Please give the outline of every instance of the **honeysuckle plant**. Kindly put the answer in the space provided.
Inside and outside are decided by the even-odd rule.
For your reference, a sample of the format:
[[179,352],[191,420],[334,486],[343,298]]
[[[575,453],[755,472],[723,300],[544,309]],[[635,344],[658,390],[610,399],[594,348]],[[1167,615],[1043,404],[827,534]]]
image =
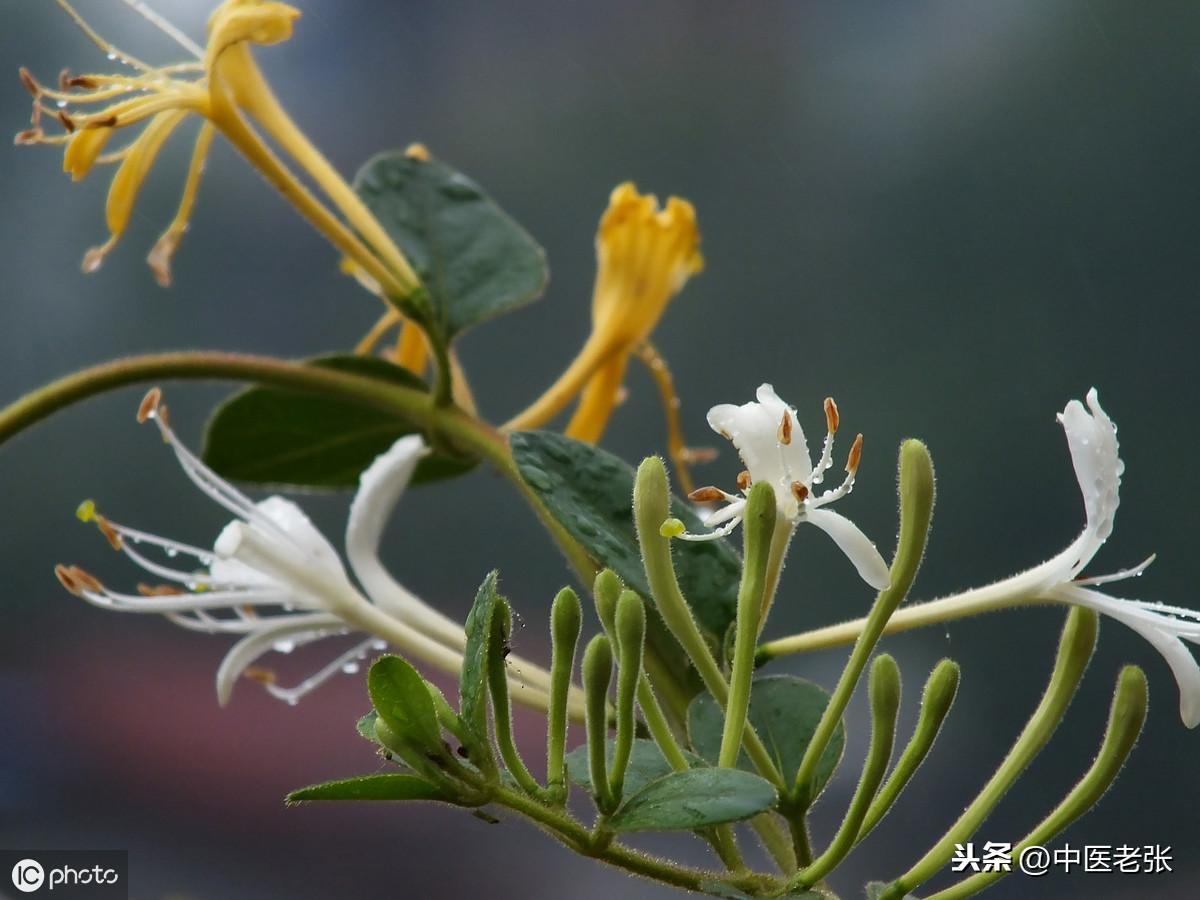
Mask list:
[[[1200,670],[1187,645],[1200,642],[1200,611],[1112,597],[1098,588],[1142,573],[1147,563],[1105,577],[1081,574],[1112,531],[1122,473],[1115,428],[1093,390],[1060,413],[1086,509],[1081,536],[1048,561],[1000,582],[920,604],[911,601],[935,506],[931,451],[917,439],[900,444],[898,464],[898,536],[889,561],[853,521],[850,500],[862,453],[862,434],[851,443],[840,484],[827,489],[841,413],[831,397],[824,401],[826,434],[815,462],[795,410],[764,383],[752,402],[712,406],[707,420],[743,460],[736,493],[692,485],[689,467],[714,455],[684,442],[673,376],[650,341],[668,306],[702,266],[697,210],[679,197],[660,203],[628,183],[616,187],[600,220],[590,334],[561,376],[498,426],[479,415],[453,342],[462,332],[538,298],[548,278],[542,248],[475,183],[417,143],[372,158],[351,182],[334,170],[277,101],[251,54],[290,38],[300,10],[275,1],[227,0],[215,8],[202,46],[136,3],[190,58],[167,66],[143,63],[96,34],[65,0],[57,1],[112,63],[105,74],[62,74],[51,87],[23,69],[19,77],[33,96],[33,120],[16,143],[64,145],[64,169],[78,180],[104,164],[116,166],[106,208],[109,238],[84,256],[91,273],[124,233],[138,193],[161,148],[188,116],[202,120],[178,213],[149,256],[157,281],[170,284],[170,260],[186,228],[211,140],[224,137],[331,242],[340,266],[385,306],[358,344],[306,362],[200,350],[124,358],[65,376],[0,410],[0,442],[54,413],[110,389],[175,380],[223,380],[246,384],[213,411],[199,455],[174,432],[158,386],[145,395],[136,418],[154,425],[191,483],[234,517],[209,546],[160,537],[109,517],[87,500],[77,512],[151,579],[129,592],[108,588],[109,575],[60,564],[56,577],[71,594],[111,611],[159,614],[178,626],[231,640],[216,679],[219,703],[237,702],[234,685],[247,678],[291,704],[372,656],[359,731],[386,761],[384,770],[294,791],[288,801],[434,802],[528,820],[573,852],[683,890],[723,897],[832,897],[828,878],[899,802],[923,803],[905,793],[949,714],[962,672],[954,660],[939,661],[924,684],[919,722],[897,755],[900,667],[879,645],[892,632],[988,611],[1052,603],[1069,608],[1046,691],[999,767],[921,859],[865,888],[870,898],[965,897],[993,884],[1004,872],[982,872],[929,895],[922,886],[947,867],[957,843],[968,842],[1053,734],[1091,658],[1101,614],[1135,629],[1166,657],[1179,684],[1184,725],[1200,722]],[[480,465],[492,468],[532,508],[569,564],[573,579],[549,604],[550,657],[540,665],[513,652],[512,609],[494,569],[484,579],[462,624],[407,590],[379,558],[384,529],[406,488],[429,490]],[[832,537],[867,589],[844,602],[863,617],[800,635],[768,638],[774,598],[790,589],[783,570],[794,537],[805,522]],[[1117,776],[1146,718],[1147,686],[1140,668],[1119,672],[1101,748],[1079,782],[1021,844],[1044,843],[1090,809]],[[646,364],[666,403],[666,452],[686,499],[673,495],[664,458],[653,455],[634,467],[598,447],[635,358]],[[342,555],[294,502],[265,488],[353,491]],[[808,816],[839,765],[858,767],[857,785],[831,838],[814,843]],[[780,656],[853,643],[839,677],[830,688],[768,668]],[[693,832],[712,850],[711,864],[698,866],[652,856],[629,845],[626,836],[653,831]],[[270,667],[269,656],[332,640],[344,642],[307,679],[285,688]],[[546,714],[545,777],[518,750],[511,705],[515,698]],[[871,733],[863,760],[845,759],[845,710],[865,678]],[[458,677],[456,702],[425,678],[434,668]],[[747,862],[750,842],[761,844],[772,866],[759,872]],[[594,815],[568,803],[573,790],[592,799]],[[141,127],[127,146],[108,149],[115,134]],[[740,524],[740,553],[728,539]],[[466,547],[458,564],[478,564]]]

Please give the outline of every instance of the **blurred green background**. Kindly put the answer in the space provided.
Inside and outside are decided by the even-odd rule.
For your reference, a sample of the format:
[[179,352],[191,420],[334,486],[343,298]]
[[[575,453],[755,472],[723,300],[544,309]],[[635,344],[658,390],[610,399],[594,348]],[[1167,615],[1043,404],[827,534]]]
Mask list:
[[[917,595],[923,599],[1004,576],[1059,552],[1081,527],[1083,510],[1055,412],[1094,384],[1120,429],[1128,469],[1117,531],[1093,568],[1112,572],[1157,551],[1160,562],[1121,593],[1192,606],[1195,415],[1200,151],[1200,6],[1187,2],[798,3],[548,2],[424,4],[346,0],[305,4],[293,41],[257,54],[277,91],[315,141],[347,175],[375,151],[419,140],[482,183],[548,250],[553,280],[542,302],[467,335],[462,348],[485,414],[500,421],[532,399],[567,362],[587,332],[595,224],[616,182],[689,198],[698,209],[708,267],[672,305],[655,338],[676,371],[692,440],[709,442],[702,414],[712,402],[748,400],[759,381],[771,381],[819,434],[823,396],[837,397],[846,430],[866,432],[866,456],[854,496],[839,507],[887,549],[894,531],[894,447],[907,435],[926,439],[939,472],[939,505]],[[102,613],[64,594],[50,574],[55,562],[79,562],[114,584],[132,584],[136,574],[71,514],[88,495],[115,517],[200,544],[212,540],[224,516],[191,488],[153,434],[134,425],[137,388],[68,411],[0,450],[4,534],[0,647],[0,846],[129,848],[135,898],[516,897],[667,897],[670,893],[575,857],[516,821],[490,827],[457,811],[432,808],[282,808],[287,789],[377,765],[352,725],[367,704],[361,678],[344,676],[292,709],[243,683],[226,710],[217,709],[211,681],[224,644],[153,619]],[[80,255],[103,238],[104,175],[71,186],[51,149],[13,148],[0,167],[0,395],[7,401],[64,372],[123,353],[200,346],[301,357],[351,346],[377,316],[377,303],[337,272],[334,252],[219,140],[168,291],[155,286],[142,258],[173,212],[190,142],[176,139],[152,174],[125,240],[97,275],[80,274]],[[1065,793],[1095,752],[1118,666],[1136,661],[1149,671],[1153,705],[1140,748],[1101,806],[1055,844],[1171,844],[1174,874],[1010,877],[991,897],[1193,897],[1200,872],[1200,737],[1179,724],[1176,687],[1162,659],[1141,639],[1108,620],[1091,671],[1061,731],[978,837],[1014,842]],[[994,615],[886,640],[907,675],[903,717],[912,723],[924,674],[944,654],[963,663],[963,685],[944,737],[894,813],[833,878],[852,897],[863,881],[897,874],[925,850],[991,772],[1040,695],[1064,612],[1048,609]],[[518,650],[545,659],[544,615],[566,568],[509,486],[484,472],[407,495],[389,535],[388,557],[406,585],[461,616],[484,573],[497,566],[523,621]],[[51,81],[60,68],[105,70],[107,63],[49,2],[3,0],[1,118],[15,134],[29,113],[18,64]],[[863,613],[871,598],[824,537],[798,538],[769,633],[776,636]],[[631,460],[663,448],[663,426],[650,380],[637,371],[604,444]],[[107,37],[156,62],[178,59],[178,50],[115,0],[80,0],[80,8]],[[848,760],[815,812],[819,843],[837,827],[866,745],[862,698],[851,710]],[[173,421],[194,446],[219,387],[170,388]],[[833,683],[846,651],[785,660],[774,668]],[[155,6],[199,38],[210,3],[165,0]],[[346,497],[313,496],[303,503],[331,536],[343,528]],[[728,485],[739,467],[728,451],[698,479]],[[541,721],[520,720],[530,755],[539,755]],[[682,840],[665,846],[698,862],[703,848]]]

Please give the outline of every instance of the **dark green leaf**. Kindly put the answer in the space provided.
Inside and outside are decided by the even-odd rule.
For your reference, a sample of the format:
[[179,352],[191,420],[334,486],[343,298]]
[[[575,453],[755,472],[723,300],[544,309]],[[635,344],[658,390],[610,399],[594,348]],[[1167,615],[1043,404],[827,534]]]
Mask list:
[[429,294],[437,321],[430,324],[448,341],[467,328],[532,301],[543,292],[548,278],[545,256],[538,244],[490,199],[474,181],[437,159],[421,160],[397,151],[373,157],[358,173],[354,186],[363,200],[410,261]]
[[[511,437],[512,450],[521,474],[558,522],[577,540],[599,565],[612,568],[625,584],[648,601],[652,600],[640,556],[632,514],[633,468],[617,457],[601,449],[548,431],[516,432]],[[735,615],[741,567],[740,557],[727,541],[721,539],[704,542],[674,542],[674,558],[680,587],[701,625],[717,648]],[[705,530],[688,503],[673,496],[671,510],[692,532]]]
[[493,570],[479,587],[473,606],[465,621],[466,642],[460,680],[460,715],[464,723],[478,742],[483,743],[488,740],[487,721],[487,695],[488,652],[492,629],[493,614],[498,597],[497,588],[498,572]]
[[423,750],[441,753],[444,747],[433,701],[423,679],[412,666],[400,657],[389,655],[378,658],[372,665],[368,674],[368,688],[372,703],[381,720],[400,738]]
[[760,777],[738,769],[699,768],[669,774],[648,784],[640,791],[627,799],[608,822],[615,832],[691,830],[747,819],[773,806],[778,798],[774,787]]
[[[215,410],[206,430],[203,458],[217,473],[229,479],[252,483],[326,489],[356,487],[360,473],[402,436],[418,431],[411,423],[381,411],[331,397],[271,387],[253,387],[234,394]],[[339,370],[423,391],[427,385],[404,369],[378,358],[358,356],[328,356],[311,361],[312,365]],[[421,460],[413,477],[416,484],[460,475],[474,466],[474,461],[435,453]]]
[[[829,699],[828,693],[818,685],[794,676],[777,675],[756,678],[752,687],[749,718],[789,785],[797,772],[802,758]],[[688,709],[688,731],[692,747],[704,758],[715,763],[719,755],[725,716],[710,695],[702,694],[694,698]],[[810,801],[816,798],[838,765],[845,746],[845,728],[839,722],[816,769],[806,797]],[[756,771],[743,751],[738,766],[749,771]]]
[[289,803],[326,800],[362,800],[385,801],[442,800],[446,799],[436,786],[418,776],[409,774],[375,774],[333,781],[300,789],[289,794],[285,801]]
[[[639,791],[650,782],[671,773],[673,770],[656,744],[651,740],[635,739],[625,779],[623,790],[624,795],[629,796]],[[588,763],[588,749],[585,743],[566,755],[568,775],[572,781],[590,792],[591,788],[590,771]],[[704,767],[708,765],[702,758],[684,751],[690,765]],[[611,767],[616,742],[611,739],[606,742],[606,754]]]

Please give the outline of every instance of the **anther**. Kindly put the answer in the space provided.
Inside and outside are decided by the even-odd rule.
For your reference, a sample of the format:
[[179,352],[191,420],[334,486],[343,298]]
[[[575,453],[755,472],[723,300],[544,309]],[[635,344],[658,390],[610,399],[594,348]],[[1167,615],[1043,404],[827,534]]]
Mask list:
[[91,248],[85,253],[81,263],[81,271],[85,274],[91,274],[100,269],[109,245],[104,245],[97,247]]
[[410,159],[422,162],[430,161],[431,155],[427,147],[423,143],[411,143],[405,150],[405,156]]
[[701,503],[715,502],[724,499],[724,492],[715,487],[710,486],[697,489],[693,491],[688,495],[691,501]]
[[30,94],[35,98],[39,98],[42,92],[39,84],[25,67],[19,68],[19,76],[23,85]]
[[861,461],[863,440],[863,436],[860,432],[856,437],[848,455],[845,471],[852,475],[856,473]]
[[827,430],[829,434],[836,434],[839,426],[839,412],[836,403],[832,397],[827,397],[824,402],[824,409],[827,425]]
[[14,136],[14,145],[20,146],[36,144],[40,143],[44,135],[42,129],[34,127],[20,132]]
[[162,394],[161,389],[157,386],[150,389],[145,395],[139,405],[136,418],[139,424],[143,424],[149,419],[155,416],[160,406]]
[[97,513],[94,517],[97,526],[100,531],[108,541],[113,549],[118,551],[122,549],[122,540],[120,534],[106,518]]
[[752,479],[748,470],[743,470],[738,475],[736,481],[737,486],[740,491],[744,492],[748,490],[752,483]]
[[58,120],[65,130],[69,133],[74,133],[76,127],[73,121],[67,113],[62,110],[57,110],[57,116]]
[[57,564],[54,569],[54,574],[64,588],[69,592],[77,597],[82,596],[82,587],[74,580],[70,568],[61,564]]
[[796,501],[802,503],[809,497],[809,489],[805,484],[799,481],[793,481],[790,486],[791,492]]
[[67,83],[68,87],[76,87],[89,90],[94,89],[98,86],[97,82],[92,78],[85,76],[71,77]]
[[709,463],[715,460],[718,456],[718,450],[714,447],[685,447],[680,454],[684,462],[694,465]]
[[257,667],[250,667],[244,671],[243,676],[249,680],[253,681],[265,686],[275,685],[277,682],[277,676],[275,672],[269,669]]
[[140,582],[135,589],[141,596],[150,597],[177,596],[187,593],[176,586],[164,584],[156,585],[148,585]]
[[792,425],[790,412],[785,410],[777,433],[778,443],[785,445],[790,445],[792,437]]
[[58,78],[58,86],[60,90],[65,92],[70,90],[71,86],[72,78],[69,68],[63,68],[60,72]]
[[77,566],[72,566],[70,569],[70,576],[72,581],[84,591],[89,591],[95,593],[103,593],[104,588],[100,581],[89,573]]
[[102,119],[89,120],[86,124],[86,128],[90,129],[107,128],[111,128],[117,125],[118,119],[116,115],[112,115]]

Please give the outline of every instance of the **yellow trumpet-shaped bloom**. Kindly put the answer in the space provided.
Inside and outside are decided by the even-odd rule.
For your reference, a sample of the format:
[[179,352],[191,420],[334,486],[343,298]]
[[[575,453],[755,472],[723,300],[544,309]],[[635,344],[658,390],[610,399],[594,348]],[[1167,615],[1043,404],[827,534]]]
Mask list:
[[619,399],[629,358],[646,343],[672,298],[681,290],[688,278],[703,268],[695,210],[689,202],[672,196],[662,208],[654,195],[640,195],[633,183],[625,183],[614,189],[596,235],[597,273],[593,294],[591,334],[572,364],[534,404],[507,424],[510,429],[537,427],[554,417],[578,394],[581,399],[565,433],[592,443],[600,438]]
[[[160,284],[170,284],[170,260],[187,227],[213,135],[219,132],[330,241],[392,301],[405,299],[419,289],[419,280],[404,255],[342,177],[300,131],[277,100],[254,62],[251,48],[288,41],[301,11],[287,4],[268,0],[226,0],[218,5],[208,21],[207,46],[199,48],[173,30],[167,32],[191,51],[196,60],[165,66],[150,66],[109,44],[96,34],[65,0],[57,2],[111,60],[119,58],[130,74],[62,74],[56,89],[41,84],[23,69],[20,78],[34,97],[31,127],[17,135],[16,143],[65,144],[64,169],[75,181],[84,178],[98,165],[117,164],[107,201],[108,240],[84,255],[84,271],[95,271],[126,229],[139,191],[166,140],[191,114],[202,119],[177,215],[153,248],[147,260]],[[105,153],[115,132],[144,125],[139,135],[123,148]],[[288,166],[296,165],[330,202],[332,209],[319,200]],[[44,118],[56,118],[63,132],[49,136],[41,127]],[[277,150],[265,143],[263,134],[270,138]]]

